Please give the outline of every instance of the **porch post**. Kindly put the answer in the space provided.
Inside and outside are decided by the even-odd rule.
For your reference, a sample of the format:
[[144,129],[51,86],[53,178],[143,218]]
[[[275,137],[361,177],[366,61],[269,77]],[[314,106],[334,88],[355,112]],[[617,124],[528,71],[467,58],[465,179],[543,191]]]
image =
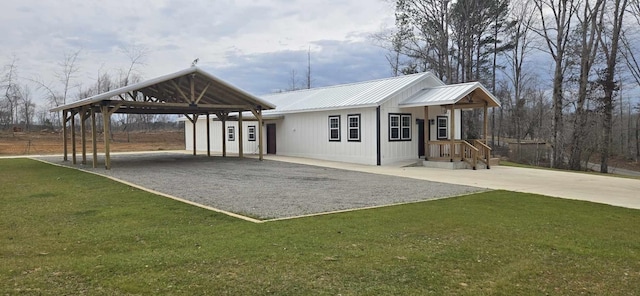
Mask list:
[[484,127],[483,125],[484,131],[484,140],[485,144],[488,144],[488,113],[487,115],[488,109],[488,104],[489,103],[485,102],[484,107]]
[[423,153],[424,153],[425,160],[429,160],[428,159],[429,156],[428,151],[430,151],[429,146],[429,140],[430,142],[429,135],[430,131],[429,116],[428,106],[424,106],[424,141],[425,141],[424,145],[424,149]]
[[450,162],[453,162],[455,151],[455,112],[454,105],[452,104],[450,109],[451,113],[450,120],[451,118],[450,141]]

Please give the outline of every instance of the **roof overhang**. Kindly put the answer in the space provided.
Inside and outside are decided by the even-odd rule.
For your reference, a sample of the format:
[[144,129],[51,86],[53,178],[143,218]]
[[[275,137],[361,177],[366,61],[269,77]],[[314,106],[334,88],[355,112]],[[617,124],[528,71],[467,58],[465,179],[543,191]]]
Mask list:
[[275,109],[274,105],[242,90],[196,67],[191,67],[180,71],[109,91],[78,101],[51,109],[52,112],[67,110],[95,109],[99,111],[101,106],[107,106],[115,113],[148,114],[201,114],[221,112],[250,111]]
[[459,84],[447,85],[423,89],[399,103],[399,107],[414,107],[431,106],[454,105],[460,108],[480,108],[485,106],[490,107],[500,107],[500,103],[480,82],[472,82]]

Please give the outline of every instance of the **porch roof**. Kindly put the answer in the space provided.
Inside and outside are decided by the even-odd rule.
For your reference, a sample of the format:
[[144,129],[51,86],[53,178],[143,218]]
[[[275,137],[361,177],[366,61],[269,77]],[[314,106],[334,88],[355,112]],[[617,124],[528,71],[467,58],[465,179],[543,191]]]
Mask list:
[[488,107],[499,107],[500,103],[480,82],[469,82],[460,84],[446,85],[427,88],[421,90],[399,103],[399,107],[441,106],[439,105],[457,105],[464,108],[465,105],[471,108],[483,106],[485,101]]

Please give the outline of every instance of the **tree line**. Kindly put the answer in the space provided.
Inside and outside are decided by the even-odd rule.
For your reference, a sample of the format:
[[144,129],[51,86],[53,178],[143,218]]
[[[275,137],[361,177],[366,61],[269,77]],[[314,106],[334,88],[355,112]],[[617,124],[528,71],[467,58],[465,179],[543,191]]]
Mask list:
[[[638,61],[638,27],[640,23],[640,0],[630,0],[395,0],[395,26],[374,35],[374,40],[387,49],[386,57],[393,75],[399,75],[430,71],[446,83],[481,82],[489,87],[503,105],[491,112],[491,141],[494,147],[502,145],[505,138],[519,142],[525,140],[543,141],[550,144],[551,150],[549,165],[556,168],[583,169],[588,161],[599,161],[602,171],[606,173],[610,156],[614,154],[637,160],[640,156],[639,127],[640,121],[638,97],[631,98],[622,91],[637,92],[640,86],[640,65]],[[478,113],[466,112],[464,116],[464,132],[467,137],[478,136]]]
[[[110,70],[98,69],[94,83],[83,85],[77,81],[80,75],[79,60],[82,54],[81,50],[65,52],[57,64],[53,81],[46,81],[39,77],[26,77],[20,75],[19,59],[16,55],[5,65],[1,68],[0,77],[0,126],[1,130],[11,129],[27,131],[37,129],[57,130],[61,125],[61,120],[59,112],[49,112],[50,109],[78,100],[86,98],[143,80],[139,70],[144,65],[147,52],[145,48],[136,45],[122,48],[121,52],[127,59],[127,64],[121,68]],[[123,131],[146,129],[171,128],[178,126],[166,115],[144,114],[115,114],[111,124]],[[38,104],[34,98],[34,92],[45,98]],[[96,119],[101,122],[101,117]]]

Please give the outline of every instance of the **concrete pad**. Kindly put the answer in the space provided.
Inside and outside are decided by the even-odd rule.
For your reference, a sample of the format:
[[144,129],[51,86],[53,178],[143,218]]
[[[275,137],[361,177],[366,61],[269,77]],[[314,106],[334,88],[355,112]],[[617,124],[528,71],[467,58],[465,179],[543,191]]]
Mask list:
[[291,157],[268,155],[265,159],[341,169],[426,180],[454,184],[506,190],[528,193],[532,193],[562,198],[588,201],[635,209],[640,209],[640,180],[609,176],[595,175],[576,172],[570,172],[499,166],[493,167],[489,170],[452,170],[421,167],[373,166]]

